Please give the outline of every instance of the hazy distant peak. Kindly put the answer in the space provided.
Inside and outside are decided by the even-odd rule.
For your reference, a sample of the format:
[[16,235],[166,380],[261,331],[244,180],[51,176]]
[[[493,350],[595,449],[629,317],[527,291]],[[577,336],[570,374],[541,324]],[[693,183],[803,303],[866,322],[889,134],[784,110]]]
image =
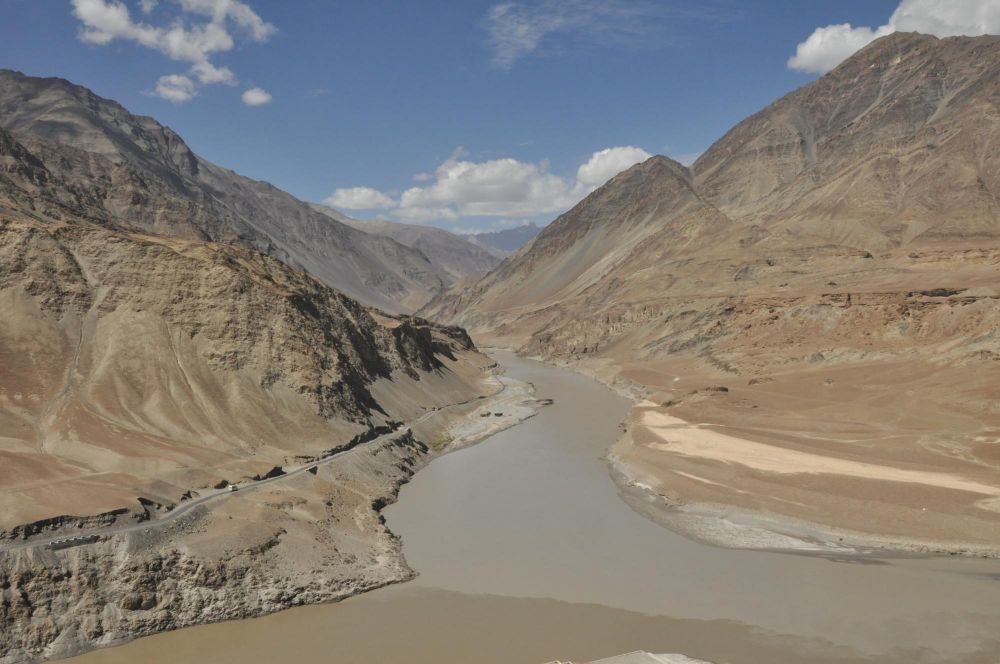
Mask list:
[[424,255],[444,284],[448,285],[467,277],[485,274],[499,263],[499,258],[487,250],[473,243],[467,238],[437,227],[414,224],[407,224],[385,220],[358,220],[324,204],[311,204],[312,208],[359,231],[391,239]]

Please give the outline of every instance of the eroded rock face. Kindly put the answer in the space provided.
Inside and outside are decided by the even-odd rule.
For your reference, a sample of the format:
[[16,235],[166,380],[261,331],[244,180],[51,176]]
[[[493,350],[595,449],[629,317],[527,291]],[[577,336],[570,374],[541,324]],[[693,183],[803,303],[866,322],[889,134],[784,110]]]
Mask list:
[[[303,603],[334,600],[410,576],[377,511],[424,461],[429,448],[405,434],[384,441],[375,435],[482,392],[481,372],[488,364],[463,330],[368,307],[375,303],[393,311],[412,310],[442,283],[424,255],[389,238],[368,235],[330,219],[268,184],[249,180],[198,158],[173,131],[60,79],[39,79],[0,70],[0,396],[0,628],[0,662],[18,662],[62,656],[179,626],[259,614]],[[200,506],[162,525],[152,523],[187,499],[252,478],[280,476],[286,467],[351,448],[328,464],[227,500],[215,510]],[[94,533],[102,533],[47,548],[18,548],[31,537]],[[122,535],[121,527],[149,524],[148,528]]]
[[92,648],[122,643],[132,638],[201,623],[256,616],[299,605],[336,600],[412,576],[400,553],[398,540],[387,531],[376,511],[394,500],[399,486],[424,464],[429,448],[405,434],[396,439],[358,448],[312,473],[259,494],[230,501],[224,509],[187,517],[167,532],[153,531],[55,552],[44,549],[0,553],[0,663],[12,664],[73,655]]

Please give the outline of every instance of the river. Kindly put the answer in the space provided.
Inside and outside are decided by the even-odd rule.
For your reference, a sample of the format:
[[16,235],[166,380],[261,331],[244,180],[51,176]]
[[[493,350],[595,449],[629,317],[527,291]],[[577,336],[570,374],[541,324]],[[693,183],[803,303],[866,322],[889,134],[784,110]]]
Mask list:
[[400,501],[385,511],[388,526],[403,538],[406,560],[421,575],[410,583],[373,592],[336,604],[298,608],[263,618],[190,628],[75,658],[75,664],[120,664],[137,662],[352,662],[542,662],[553,659],[594,658],[636,649],[684,654],[717,662],[1000,662],[1000,561],[915,557],[892,559],[852,558],[837,560],[808,555],[730,550],[701,545],[663,528],[632,511],[619,496],[604,459],[630,404],[586,377],[504,353],[497,356],[512,377],[535,383],[538,396],[556,400],[532,419],[479,444],[436,459],[401,490]]

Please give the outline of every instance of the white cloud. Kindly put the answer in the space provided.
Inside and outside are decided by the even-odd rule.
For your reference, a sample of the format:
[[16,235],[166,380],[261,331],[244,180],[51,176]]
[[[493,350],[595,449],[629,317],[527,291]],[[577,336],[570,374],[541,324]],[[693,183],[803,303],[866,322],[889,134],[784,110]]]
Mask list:
[[486,21],[490,44],[493,50],[493,64],[501,69],[510,69],[516,61],[538,50],[547,36],[556,33],[569,33],[589,41],[629,43],[650,31],[649,17],[657,13],[652,5],[624,0],[543,0],[537,3],[507,2],[492,6],[488,11]]
[[238,82],[233,72],[227,67],[217,67],[206,61],[197,63],[191,67],[191,71],[198,79],[202,84],[211,84],[220,83],[228,85],[236,85]]
[[630,146],[608,148],[594,153],[588,161],[579,167],[577,174],[577,186],[580,191],[586,190],[586,194],[595,189],[620,172],[635,164],[648,159],[653,156],[641,148]]
[[256,87],[246,90],[242,95],[242,101],[249,106],[259,106],[272,102],[272,95],[262,88]]
[[330,196],[322,202],[327,205],[336,208],[357,210],[378,209],[386,209],[395,207],[396,203],[391,197],[373,188],[367,187],[353,187],[349,188],[339,188]]
[[413,187],[403,192],[400,201],[400,209],[426,210],[450,207],[459,216],[508,216],[540,213],[558,209],[564,205],[568,192],[567,181],[548,172],[548,163],[533,164],[507,158],[477,163],[458,159],[448,159],[437,168],[434,183],[424,187]]
[[197,94],[194,82],[185,75],[169,75],[161,76],[157,82],[154,93],[157,96],[175,103],[181,103],[189,100]]
[[[192,83],[195,78],[201,85],[220,84],[234,85],[238,82],[234,72],[227,67],[214,65],[210,59],[217,54],[232,50],[237,44],[230,27],[238,27],[238,34],[256,42],[266,41],[275,30],[274,26],[264,21],[246,4],[238,0],[175,0],[180,10],[178,15],[171,17],[166,25],[158,26],[133,19],[127,6],[119,0],[72,0],[73,12],[82,25],[80,37],[83,41],[98,45],[106,45],[118,40],[130,41],[162,53],[172,60],[190,63],[190,68],[186,75],[176,74],[161,78],[154,93],[174,101],[182,101],[195,97],[196,89],[189,90],[185,99],[177,91],[179,76]],[[159,4],[154,0],[140,0],[140,10],[148,16]],[[170,96],[163,95],[160,88],[164,86]]]
[[795,55],[789,59],[788,66],[792,69],[807,72],[824,73],[830,70],[875,39],[899,31],[914,31],[941,37],[964,35],[1000,34],[1000,3],[995,0],[902,0],[885,25],[874,28],[862,26],[854,27],[847,23],[817,28],[808,38],[797,46]]
[[530,221],[526,219],[500,219],[492,224],[493,227],[499,229],[510,229],[529,225]]
[[401,220],[415,222],[446,221],[456,221],[460,218],[458,214],[452,207],[433,207],[412,206],[408,207],[400,207],[393,211],[393,216]]
[[525,217],[564,211],[622,170],[649,158],[650,154],[640,148],[625,145],[595,152],[577,171],[575,178],[567,178],[551,173],[547,162],[530,163],[508,158],[477,162],[466,159],[464,150],[458,149],[431,174],[421,180],[429,182],[424,186],[414,186],[404,191],[397,201],[387,194],[368,187],[358,187],[337,190],[324,202],[334,207],[353,209],[388,209],[396,219],[415,222],[450,221],[474,217],[501,217],[501,224],[523,223]]

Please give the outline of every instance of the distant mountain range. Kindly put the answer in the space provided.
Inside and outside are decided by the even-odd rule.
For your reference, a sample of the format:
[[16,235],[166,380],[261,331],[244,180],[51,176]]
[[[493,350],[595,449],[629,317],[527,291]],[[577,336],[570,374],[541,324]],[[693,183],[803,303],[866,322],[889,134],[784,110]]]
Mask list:
[[469,234],[465,236],[473,243],[490,251],[499,256],[504,257],[513,253],[532,240],[541,230],[536,224],[531,223],[517,227],[498,231]]
[[[342,223],[367,233],[388,237],[401,244],[421,252],[428,260],[443,284],[450,285],[466,277],[483,275],[499,264],[500,258],[492,252],[472,242],[465,236],[455,234],[443,229],[431,226],[401,223],[384,220],[360,220],[354,219],[328,206],[313,204],[314,209],[333,218]],[[428,292],[428,301],[434,293]]]

